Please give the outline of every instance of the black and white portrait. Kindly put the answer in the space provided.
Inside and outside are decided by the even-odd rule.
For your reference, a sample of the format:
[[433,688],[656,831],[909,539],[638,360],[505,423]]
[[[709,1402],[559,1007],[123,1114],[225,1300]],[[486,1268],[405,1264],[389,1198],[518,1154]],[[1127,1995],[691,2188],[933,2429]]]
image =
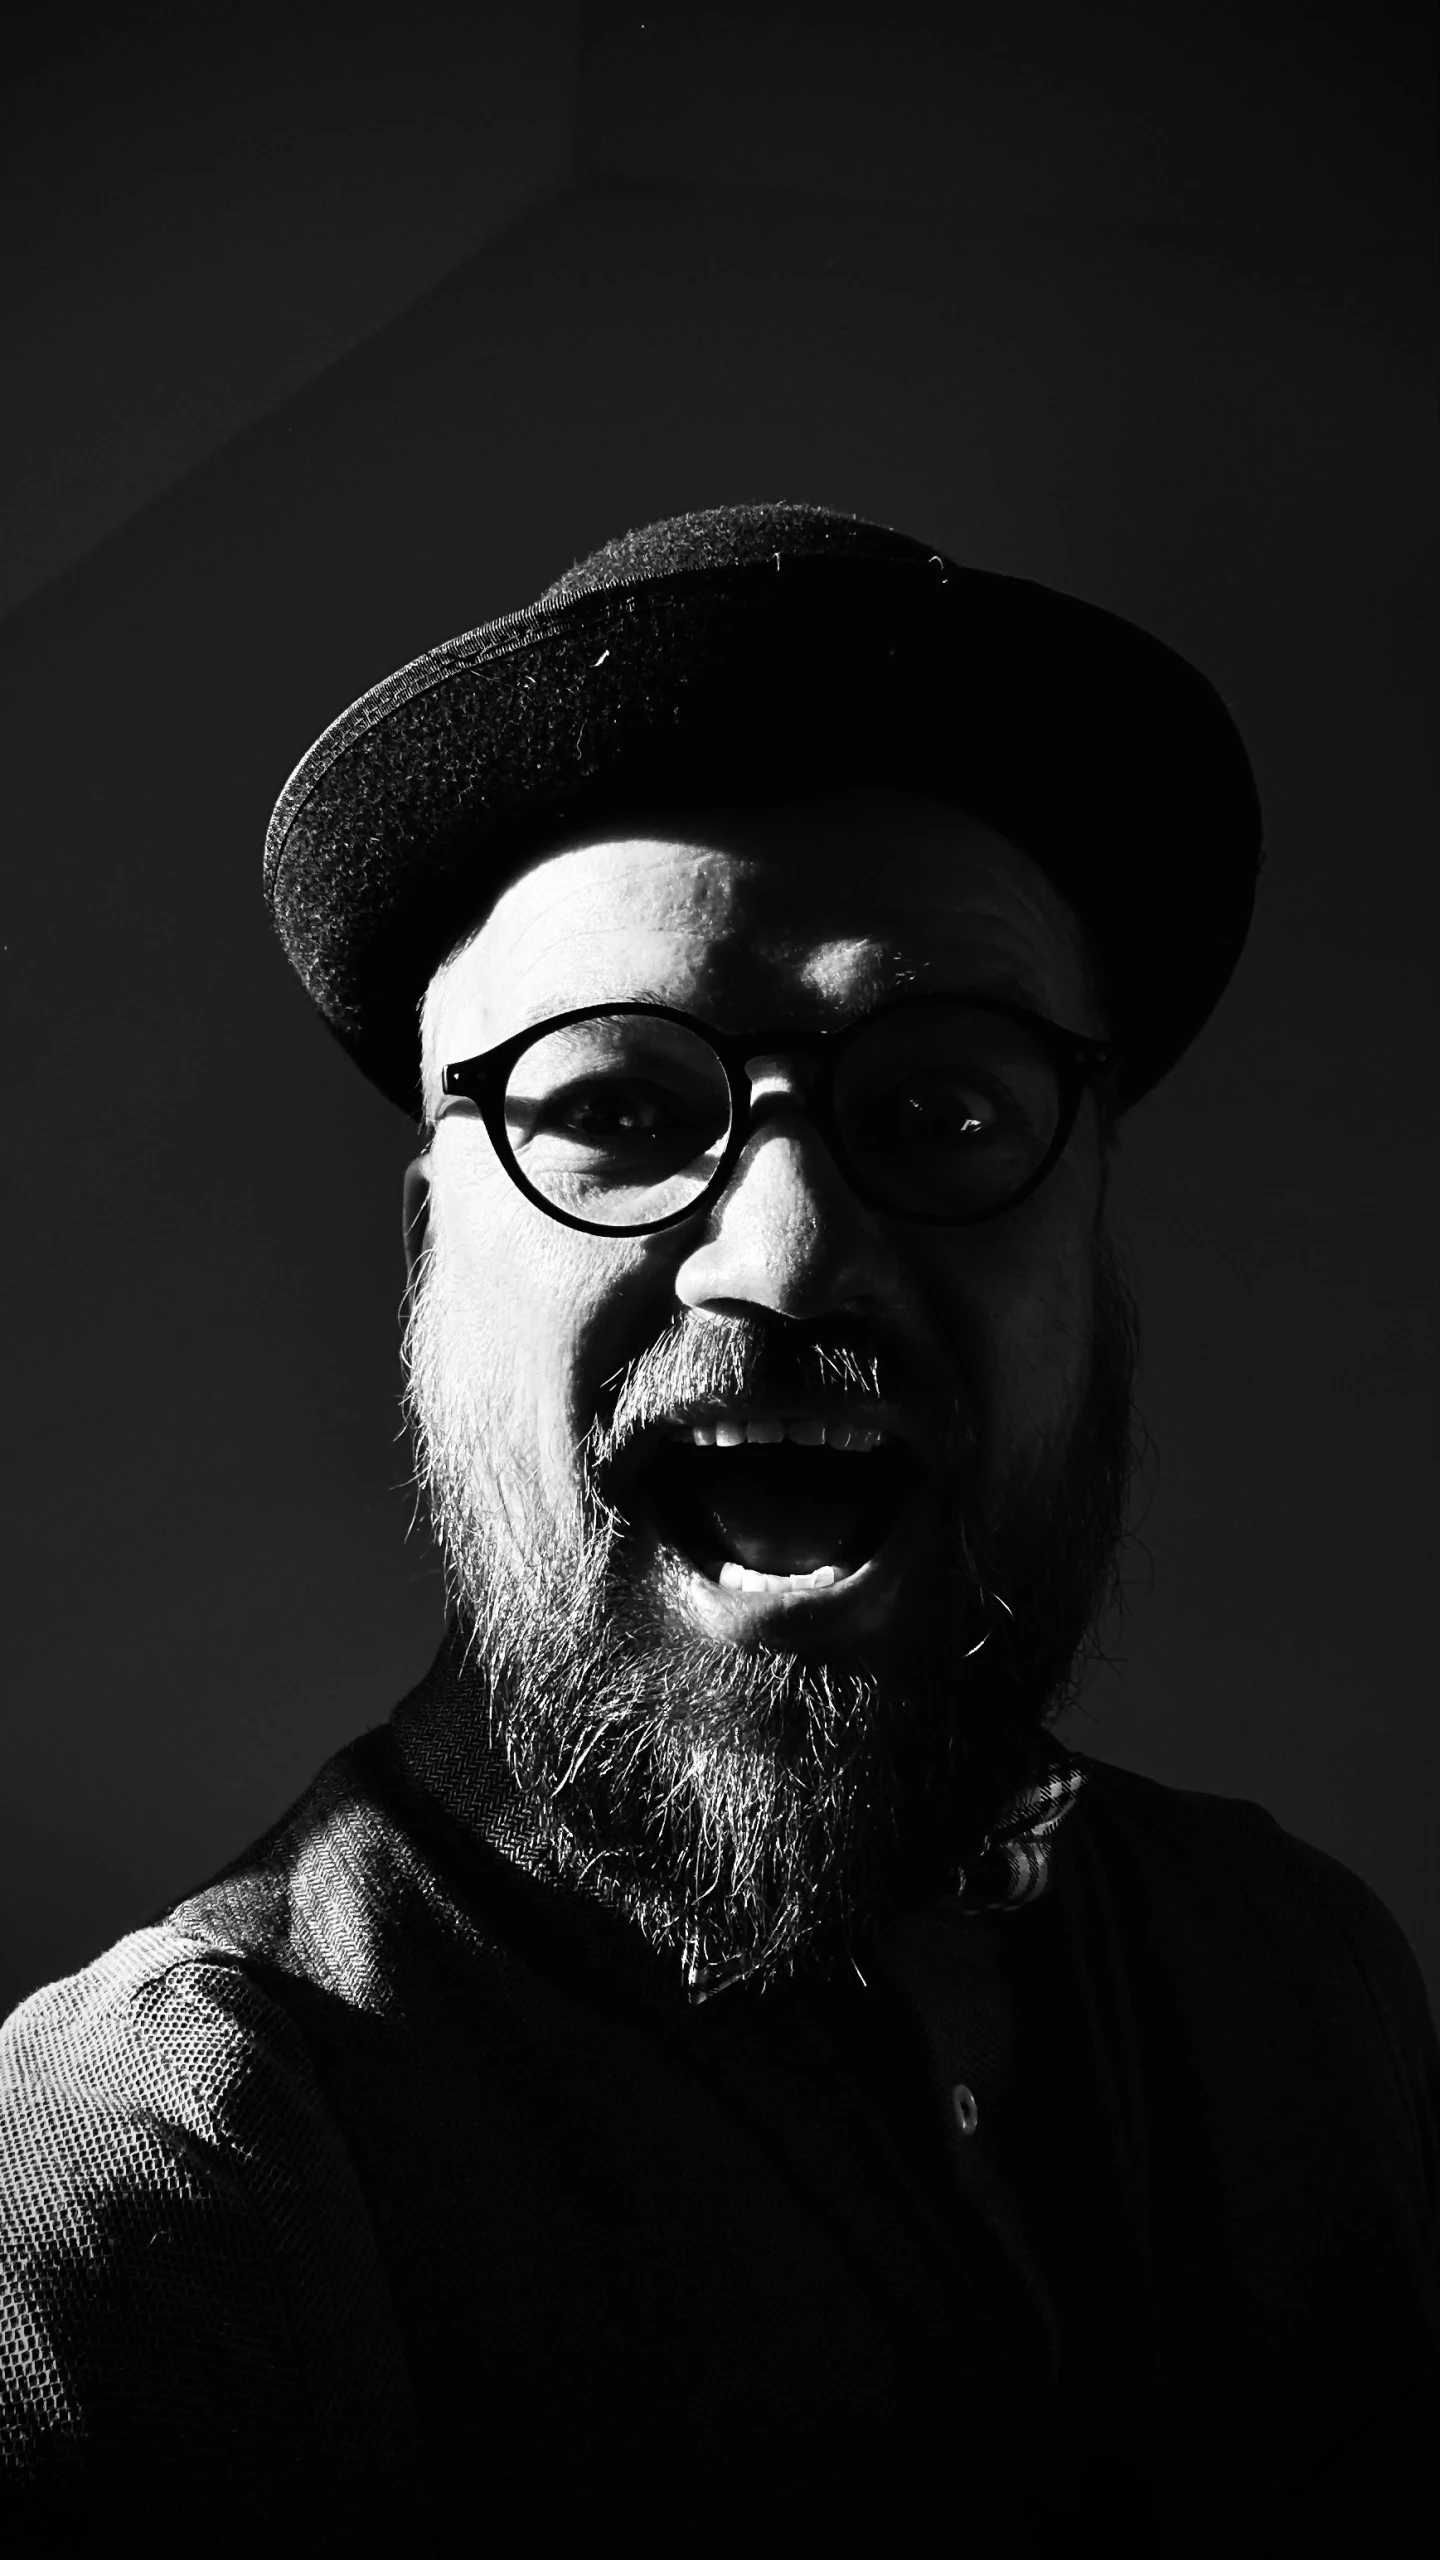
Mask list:
[[169,2552],[1027,2553],[1274,2554],[1386,2547],[1440,2486],[1440,1950],[1429,1636],[1434,504],[1427,23],[1411,6],[937,0],[495,0],[184,10],[165,3],[35,17],[6,42],[7,537],[1,558],[9,1353],[0,2052],[0,2542],[24,2553]]

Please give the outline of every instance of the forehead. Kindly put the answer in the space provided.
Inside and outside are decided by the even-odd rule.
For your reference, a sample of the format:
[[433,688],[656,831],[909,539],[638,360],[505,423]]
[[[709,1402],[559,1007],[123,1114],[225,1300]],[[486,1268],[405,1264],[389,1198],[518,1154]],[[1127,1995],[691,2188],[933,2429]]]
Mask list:
[[941,804],[889,794],[822,795],[770,809],[671,811],[555,847],[508,884],[482,925],[436,974],[426,1006],[427,1031],[452,1058],[475,1053],[527,1024],[575,1006],[628,998],[674,1004],[730,1029],[780,1014],[842,1021],[860,1005],[909,988],[951,986],[1011,996],[1082,1031],[1094,1028],[1082,934],[1073,912],[1036,862],[979,819]]

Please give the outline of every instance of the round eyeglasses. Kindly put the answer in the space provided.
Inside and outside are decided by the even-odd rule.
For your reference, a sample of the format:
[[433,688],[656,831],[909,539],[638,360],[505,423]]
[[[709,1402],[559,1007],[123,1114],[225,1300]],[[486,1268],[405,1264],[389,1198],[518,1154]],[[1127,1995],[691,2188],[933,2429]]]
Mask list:
[[[932,1226],[968,1226],[1010,1210],[1039,1186],[1066,1148],[1086,1085],[1113,1065],[1115,1050],[1006,1001],[928,991],[893,1000],[839,1029],[718,1032],[685,1012],[641,1001],[583,1008],[535,1024],[477,1056],[444,1067],[443,1093],[476,1106],[501,1163],[527,1199],[558,1222],[589,1232],[635,1237],[675,1226],[710,1206],[723,1191],[755,1126],[779,1112],[805,1110],[856,1194],[872,1208]],[[764,1061],[813,1060],[817,1072],[802,1101],[792,1092],[754,1096],[751,1071]]]

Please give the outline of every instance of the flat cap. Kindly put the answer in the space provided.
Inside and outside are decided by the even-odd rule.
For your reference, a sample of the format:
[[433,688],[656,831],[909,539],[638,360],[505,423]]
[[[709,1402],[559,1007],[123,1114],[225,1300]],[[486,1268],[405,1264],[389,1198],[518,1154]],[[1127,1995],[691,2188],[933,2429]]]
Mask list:
[[1245,748],[1214,686],[1162,642],[1108,611],[1040,584],[968,567],[901,533],[820,507],[779,503],[721,508],[665,520],[613,541],[568,571],[534,603],[443,642],[374,686],[327,728],[286,782],[267,830],[263,885],[272,922],[314,1005],[369,1078],[411,1116],[421,1116],[420,1009],[432,973],[520,867],[569,835],[649,809],[775,798],[815,789],[892,787],[947,801],[980,816],[1041,864],[1083,923],[1118,1052],[1117,1108],[1130,1108],[1170,1070],[1209,1017],[1241,956],[1263,856],[1260,806]]

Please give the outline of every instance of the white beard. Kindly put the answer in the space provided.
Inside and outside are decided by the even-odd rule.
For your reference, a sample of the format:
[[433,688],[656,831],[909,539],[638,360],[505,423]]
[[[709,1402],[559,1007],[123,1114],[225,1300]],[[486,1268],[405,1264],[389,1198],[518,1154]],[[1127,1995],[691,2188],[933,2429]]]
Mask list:
[[[926,1618],[886,1658],[809,1658],[768,1648],[727,1646],[689,1632],[636,1570],[625,1524],[595,1482],[629,1430],[680,1400],[751,1384],[757,1364],[744,1328],[687,1323],[634,1362],[608,1431],[595,1425],[581,1454],[569,1516],[559,1518],[531,1460],[504,1447],[503,1421],[476,1374],[473,1328],[454,1299],[438,1220],[413,1292],[405,1339],[406,1396],[417,1474],[492,1744],[542,1818],[555,1871],[626,1907],[655,1948],[680,1948],[688,1959],[779,1977],[810,1951],[850,1950],[898,1903],[941,1889],[943,1873],[979,1847],[990,1818],[1028,1769],[1038,1733],[1066,1701],[1057,1691],[1098,1595],[1111,1599],[1128,1467],[1115,1451],[1118,1371],[1105,1408],[1110,1468],[1097,1505],[1089,1442],[1071,1453],[1083,1477],[1074,1565],[1055,1602],[1048,1555],[1036,1584],[1057,1624],[1037,1646],[988,1604],[986,1590],[1009,1591],[1004,1547],[994,1559],[956,1502],[945,1524],[943,1571],[928,1584]],[[876,1367],[840,1352],[810,1352],[812,1382],[881,1397]],[[1134,1343],[1119,1346],[1127,1401]]]

